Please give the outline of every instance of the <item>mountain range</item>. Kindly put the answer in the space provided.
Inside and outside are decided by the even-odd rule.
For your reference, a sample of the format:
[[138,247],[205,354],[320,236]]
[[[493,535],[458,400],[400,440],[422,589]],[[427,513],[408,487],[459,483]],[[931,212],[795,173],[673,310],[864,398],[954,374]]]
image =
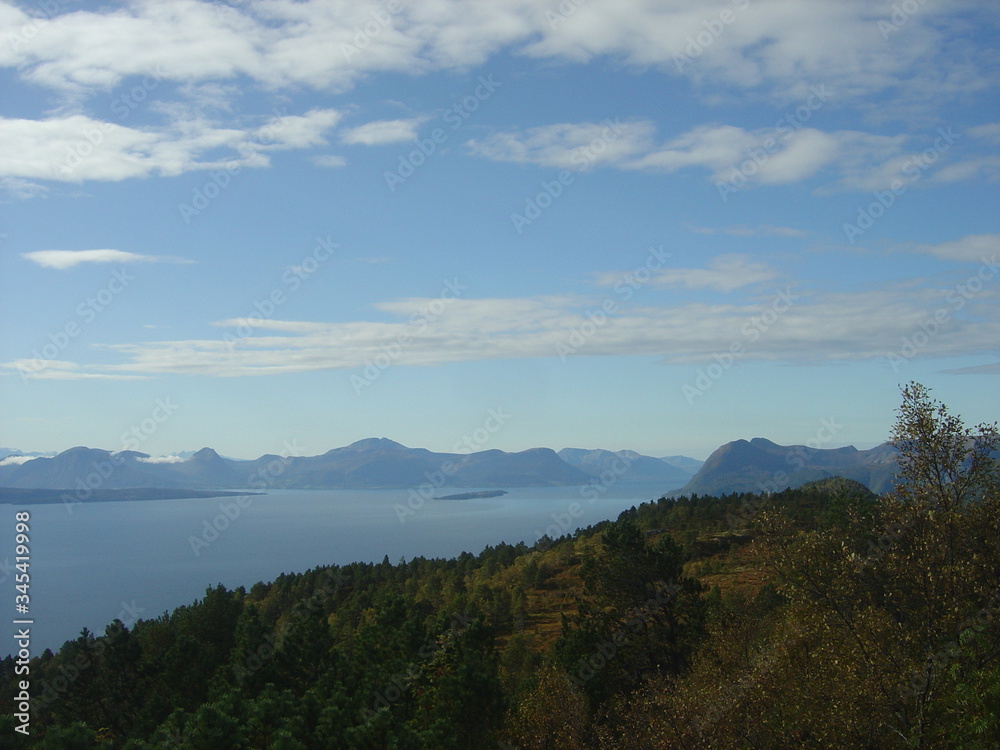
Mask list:
[[[588,484],[619,461],[615,479],[662,482],[664,491],[675,489],[689,480],[693,473],[659,459],[628,452],[590,451],[569,448],[558,454],[547,447],[515,452],[488,450],[468,454],[438,453],[420,448],[410,448],[385,438],[368,438],[314,457],[265,455],[249,462],[225,458],[209,447],[185,457],[154,458],[136,451],[113,452],[78,446],[53,456],[21,461],[0,460],[0,487],[31,489],[111,489],[144,487],[201,489],[218,487],[261,489],[269,488],[338,489],[410,488],[428,484],[438,487],[507,487],[577,485]],[[696,460],[678,457],[688,462]]]
[[154,458],[136,451],[111,452],[87,447],[72,448],[54,456],[31,457],[11,451],[11,457],[0,460],[0,487],[28,489],[120,489],[124,488],[205,489],[228,488],[369,489],[414,488],[419,486],[484,488],[575,485],[612,481],[657,482],[665,495],[706,494],[784,489],[835,476],[856,480],[878,493],[891,489],[897,469],[897,450],[887,443],[865,451],[850,446],[830,449],[780,445],[760,437],[730,442],[717,449],[704,463],[681,455],[657,458],[628,451],[536,448],[518,452],[489,450],[466,454],[442,453],[406,446],[385,438],[368,438],[314,457],[265,455],[250,461],[225,458],[210,448],[166,458]]

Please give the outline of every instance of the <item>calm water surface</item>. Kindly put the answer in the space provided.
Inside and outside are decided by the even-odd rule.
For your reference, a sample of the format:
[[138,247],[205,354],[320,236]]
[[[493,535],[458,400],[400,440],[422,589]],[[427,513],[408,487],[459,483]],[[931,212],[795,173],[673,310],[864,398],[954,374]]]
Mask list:
[[[380,562],[386,554],[392,562],[415,557],[452,557],[466,550],[478,554],[487,544],[533,542],[546,530],[567,532],[616,516],[630,506],[659,497],[665,489],[661,485],[622,482],[607,488],[596,500],[594,490],[577,487],[511,489],[503,498],[429,502],[400,520],[400,507],[408,510],[408,490],[282,490],[242,500],[247,506],[235,512],[237,498],[195,499],[97,503],[73,506],[71,514],[64,505],[0,506],[0,533],[6,537],[0,545],[0,563],[13,560],[14,514],[18,509],[31,512],[31,615],[34,620],[32,654],[38,654],[46,647],[56,650],[63,641],[77,636],[84,625],[99,634],[116,616],[128,624],[139,618],[152,618],[201,597],[207,587],[220,582],[229,588],[272,580],[282,572],[301,572],[319,565],[357,561]],[[0,588],[13,616],[14,593],[13,569],[0,566]],[[224,516],[220,504],[228,505],[232,520]],[[437,494],[472,491],[468,489],[441,490]],[[573,503],[579,504],[575,519],[569,512]],[[223,531],[205,530],[214,521]]]

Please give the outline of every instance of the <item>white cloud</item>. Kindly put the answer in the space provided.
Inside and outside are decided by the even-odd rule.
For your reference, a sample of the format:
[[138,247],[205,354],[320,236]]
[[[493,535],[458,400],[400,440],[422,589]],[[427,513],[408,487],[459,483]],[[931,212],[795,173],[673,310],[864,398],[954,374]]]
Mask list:
[[630,122],[611,121],[599,123],[562,123],[532,128],[522,132],[503,132],[494,134],[481,141],[472,140],[466,143],[471,153],[496,161],[536,164],[552,168],[583,170],[601,164],[620,165],[624,160],[650,148],[655,126],[648,120]]
[[417,138],[417,128],[426,118],[401,119],[375,121],[344,131],[340,138],[343,143],[351,145],[366,145],[371,146],[391,144],[411,141]]
[[152,256],[112,249],[94,249],[90,250],[46,250],[21,253],[23,257],[43,267],[63,270],[85,263],[120,263],[145,262],[194,263],[190,260],[165,256]]
[[714,0],[702,3],[679,0],[560,3],[555,0],[437,0],[403,4],[399,13],[389,13],[383,0],[320,0],[223,3],[192,0],[131,1],[105,8],[80,9],[70,6],[52,18],[33,19],[29,13],[6,3],[0,16],[0,30],[7,43],[0,50],[0,65],[13,67],[30,82],[69,92],[106,90],[159,65],[166,79],[188,85],[236,81],[242,76],[274,90],[299,86],[342,93],[371,72],[420,73],[437,70],[465,70],[505,51],[578,64],[601,58],[706,83],[760,90],[786,102],[801,98],[810,81],[823,81],[835,87],[842,100],[889,92],[919,103],[983,90],[993,75],[989,54],[967,54],[958,72],[949,44],[966,24],[988,27],[993,9],[989,2],[925,2],[887,42],[877,23],[891,19],[892,8],[865,0],[813,0],[803,4],[782,0]]
[[46,187],[37,183],[15,177],[0,177],[0,190],[17,199],[23,200],[33,198],[44,194],[48,191]]
[[342,112],[330,109],[313,109],[302,115],[288,115],[274,116],[268,123],[250,132],[250,142],[243,144],[244,148],[257,149],[302,149],[326,144],[325,134],[336,125],[342,117]]
[[[735,342],[744,346],[746,360],[812,363],[866,360],[889,362],[888,354],[900,352],[905,341],[944,308],[950,314],[920,352],[920,357],[947,357],[989,353],[1000,336],[1000,291],[986,289],[967,300],[960,315],[947,302],[952,279],[936,284],[927,279],[914,279],[873,289],[833,292],[782,283],[778,288],[762,287],[722,305],[691,300],[669,305],[627,305],[615,297],[618,306],[597,325],[592,316],[606,298],[559,295],[521,298],[453,299],[441,307],[441,298],[400,299],[379,304],[378,309],[396,318],[392,322],[357,321],[341,322],[241,319],[218,321],[219,328],[248,325],[255,334],[248,337],[141,342],[98,346],[113,363],[89,365],[58,363],[31,377],[70,379],[84,377],[148,377],[167,374],[234,377],[362,368],[384,352],[397,351],[393,363],[409,366],[433,366],[456,362],[501,359],[559,357],[568,345],[578,356],[642,356],[673,364],[703,364]],[[749,276],[774,282],[777,272],[739,256],[723,256],[707,269],[678,269],[659,281],[689,288],[738,289]],[[420,311],[438,312],[431,323],[421,324]]]
[[313,162],[318,166],[326,168],[340,168],[346,166],[347,162],[343,157],[331,154],[325,154],[323,155],[319,155],[313,158]]
[[534,164],[546,167],[584,169],[599,165],[628,170],[671,173],[690,168],[707,170],[712,180],[736,188],[748,183],[767,184],[790,184],[810,178],[827,168],[831,173],[828,189],[874,190],[887,188],[897,178],[911,183],[922,174],[919,153],[909,154],[904,150],[911,137],[904,135],[887,136],[854,131],[823,132],[813,128],[748,130],[733,125],[699,125],[657,146],[655,139],[655,126],[646,120],[611,127],[606,123],[569,123],[496,133],[487,138],[467,143],[472,153],[492,160]]
[[742,161],[748,158],[751,150],[759,146],[762,139],[739,127],[724,125],[720,126],[704,125],[695,128],[673,139],[662,146],[649,152],[627,164],[627,168],[671,172],[690,167],[705,167],[720,176],[725,170],[734,168]]
[[[86,180],[114,181],[156,174],[174,176],[195,170],[228,168],[234,165],[257,167],[269,165],[268,151],[314,147],[325,143],[325,133],[337,124],[341,116],[338,111],[317,109],[302,115],[275,117],[262,125],[246,128],[218,127],[203,119],[176,122],[161,128],[136,129],[78,114],[41,120],[0,118],[0,177],[78,182]],[[228,150],[228,155],[205,158],[210,153],[218,153],[219,149]]]
[[139,463],[158,464],[167,464],[182,463],[188,459],[175,455],[166,455],[168,456],[148,457],[140,457],[136,459]]
[[[580,64],[600,58],[687,79],[716,100],[737,88],[793,105],[807,101],[817,81],[829,86],[838,107],[860,104],[877,116],[936,106],[950,98],[983,91],[998,81],[987,55],[965,50],[961,64],[954,61],[955,17],[970,25],[991,12],[989,3],[925,2],[887,42],[877,23],[889,19],[892,10],[863,0],[818,0],[797,4],[782,0],[714,0],[699,4],[681,0],[568,3],[532,0],[437,0],[403,4],[398,13],[389,12],[383,0],[268,0],[228,3],[193,0],[124,1],[117,5],[85,9],[70,4],[49,19],[7,3],[0,5],[0,62],[29,83],[60,91],[71,105],[44,120],[0,119],[0,177],[22,180],[3,184],[10,195],[27,198],[43,189],[36,181],[118,180],[218,168],[234,162],[246,167],[268,167],[270,150],[321,146],[341,115],[331,109],[284,117],[280,129],[237,122],[232,101],[247,81],[274,92],[309,88],[326,93],[342,93],[366,76],[390,72],[417,75],[443,70],[465,71],[505,52]],[[563,123],[490,136],[469,143],[475,153],[492,159],[582,169],[601,165],[669,172],[687,168],[707,169],[715,179],[747,158],[769,134],[722,124],[703,125],[656,145],[650,122],[636,121],[621,136],[606,138],[599,123]],[[841,172],[840,189],[883,190],[905,161],[902,138],[801,128],[761,165],[751,181],[764,184],[793,184],[834,166]],[[152,73],[157,83],[145,108],[169,117],[164,127],[126,127],[82,114],[78,106],[89,97]],[[413,140],[420,118],[370,122],[343,133],[344,143],[374,145]],[[943,167],[940,180],[969,179],[978,175],[971,160],[960,167]],[[971,127],[970,136],[992,142],[1000,137],[997,122]],[[321,166],[337,166],[337,156],[315,157]],[[877,114],[865,97],[881,96]],[[204,117],[228,115],[228,124]]]
[[1000,123],[991,123],[969,128],[967,132],[970,136],[986,140],[994,144],[1000,144]]
[[973,159],[967,159],[940,166],[929,179],[935,182],[952,182],[976,179],[981,176],[989,181],[996,181],[1000,174],[1000,156],[985,154]]
[[37,458],[36,456],[31,456],[11,455],[0,460],[0,466],[15,465],[21,465]]
[[988,261],[995,263],[1000,252],[1000,234],[981,234],[979,235],[968,235],[957,240],[936,244],[929,244],[917,245],[903,248],[930,255],[945,260],[973,263],[982,263]]
[[800,181],[811,176],[834,161],[840,151],[840,144],[836,135],[827,134],[811,128],[803,128],[791,135],[783,147],[764,161],[756,177],[762,184],[785,184]]
[[748,256],[741,254],[727,254],[713,258],[706,269],[692,268],[666,269],[657,272],[652,279],[652,283],[658,286],[670,288],[680,287],[694,290],[706,289],[728,293],[747,286],[773,280],[778,277],[778,272],[762,263],[752,261]]

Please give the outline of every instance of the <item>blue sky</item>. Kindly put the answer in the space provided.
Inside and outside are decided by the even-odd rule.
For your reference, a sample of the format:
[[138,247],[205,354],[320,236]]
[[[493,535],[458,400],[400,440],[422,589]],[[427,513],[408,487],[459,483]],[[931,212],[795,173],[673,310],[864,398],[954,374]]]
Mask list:
[[78,444],[119,450],[131,432],[153,456],[208,446],[240,458],[288,449],[312,455],[372,435],[442,451],[482,429],[493,409],[506,417],[477,447],[519,450],[535,446],[604,448],[705,457],[722,442],[761,435],[782,443],[872,446],[887,438],[903,382],[919,380],[970,422],[996,419],[1000,347],[998,21],[993,2],[836,0],[691,2],[494,0],[158,2],[95,3],[50,0],[0,5],[0,315],[0,444],[28,451],[58,451]]

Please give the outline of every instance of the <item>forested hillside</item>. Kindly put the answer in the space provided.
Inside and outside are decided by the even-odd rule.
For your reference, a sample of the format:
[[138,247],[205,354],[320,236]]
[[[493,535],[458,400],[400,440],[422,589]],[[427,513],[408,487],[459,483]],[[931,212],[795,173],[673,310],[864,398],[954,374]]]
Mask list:
[[[34,705],[31,739],[16,736],[11,714],[0,718],[0,740],[6,747],[59,748],[463,748],[996,748],[1000,743],[1000,482],[991,453],[999,444],[995,424],[968,429],[918,385],[907,386],[892,441],[901,452],[901,481],[893,493],[876,497],[854,481],[833,479],[778,493],[660,499],[562,539],[487,548],[477,555],[326,567],[233,591],[212,587],[199,602],[129,628],[113,622],[101,636],[87,632],[32,662]],[[17,691],[10,657],[0,671],[0,690],[6,711]]]

